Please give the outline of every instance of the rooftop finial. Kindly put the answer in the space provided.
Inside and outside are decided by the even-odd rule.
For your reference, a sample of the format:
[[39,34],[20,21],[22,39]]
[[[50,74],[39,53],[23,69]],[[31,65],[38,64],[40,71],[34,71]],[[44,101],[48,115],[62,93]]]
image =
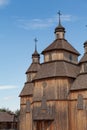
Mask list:
[[60,17],[62,14],[61,15],[60,10],[57,14],[59,15],[59,23],[55,29],[56,39],[64,39],[65,32],[65,28],[61,25],[61,21]]
[[39,63],[40,56],[38,52],[37,51],[37,40],[38,42],[37,38],[34,38],[35,46],[35,50],[33,54],[32,55],[33,63]]
[[59,25],[61,25],[60,15],[61,16],[62,15],[60,11],[60,9],[58,13],[57,13],[59,16]]
[[35,43],[35,53],[37,50],[37,42],[38,42],[37,38],[34,39]]

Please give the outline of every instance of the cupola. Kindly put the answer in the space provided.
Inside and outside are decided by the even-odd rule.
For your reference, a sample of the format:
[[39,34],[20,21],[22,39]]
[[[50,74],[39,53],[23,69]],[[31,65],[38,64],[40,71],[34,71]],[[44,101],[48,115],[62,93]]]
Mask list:
[[60,17],[61,15],[60,11],[58,12],[59,16],[59,21],[58,25],[55,29],[56,39],[64,39],[65,32],[65,28],[61,25],[61,21]]
[[32,55],[32,63],[39,63],[40,61],[40,55],[37,51],[37,47],[36,42],[37,44],[37,39],[35,37],[34,41],[35,39],[35,50],[33,54]]
[[87,52],[87,40],[84,44],[84,50],[86,54]]
[[37,45],[36,47],[37,39],[36,38],[34,39],[35,43],[35,50],[33,54],[32,55],[32,62],[27,71],[26,70],[27,77],[27,81],[30,82],[33,80],[40,67],[40,55],[37,51]]
[[84,54],[79,63],[81,67],[80,73],[87,73],[87,41],[85,42],[84,43]]

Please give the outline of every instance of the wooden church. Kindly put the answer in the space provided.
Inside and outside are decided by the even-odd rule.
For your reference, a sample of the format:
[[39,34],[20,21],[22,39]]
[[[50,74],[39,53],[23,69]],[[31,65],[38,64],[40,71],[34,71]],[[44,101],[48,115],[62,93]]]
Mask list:
[[55,29],[55,33],[56,37],[54,41],[47,47],[42,52],[44,59],[43,63],[40,63],[40,56],[35,47],[35,51],[32,55],[32,62],[30,66],[26,72],[27,80],[25,83],[23,88],[20,94],[20,130],[87,130],[87,42],[84,43],[84,54],[81,59],[82,60],[78,61],[79,52],[65,39],[65,28],[61,25],[60,14],[59,17],[59,21],[58,25]]

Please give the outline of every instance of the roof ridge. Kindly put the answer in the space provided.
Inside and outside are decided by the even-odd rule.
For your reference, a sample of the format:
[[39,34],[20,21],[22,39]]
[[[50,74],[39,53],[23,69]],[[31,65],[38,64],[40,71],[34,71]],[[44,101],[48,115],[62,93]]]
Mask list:
[[79,64],[85,62],[87,62],[87,53],[84,53],[84,54],[81,58],[79,62]]
[[82,74],[78,75],[74,82],[73,83],[70,89],[72,91],[86,90],[85,89],[87,90],[87,81],[86,83],[87,77],[87,72],[86,74]]
[[75,54],[79,56],[81,54],[72,46],[74,45],[72,45],[65,39],[58,39],[54,40],[50,45],[47,45],[49,46],[45,48],[42,52],[43,55],[44,53],[56,50],[64,50]]

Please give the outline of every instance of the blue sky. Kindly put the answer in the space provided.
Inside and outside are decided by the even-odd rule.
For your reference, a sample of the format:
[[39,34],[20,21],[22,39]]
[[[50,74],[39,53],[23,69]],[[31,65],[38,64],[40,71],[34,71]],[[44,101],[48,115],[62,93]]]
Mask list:
[[[55,0],[4,0],[0,0],[0,108],[5,107],[10,109],[13,111],[17,109],[19,109],[20,106],[19,97],[18,97],[23,87],[25,80],[26,82],[26,77],[25,73],[32,61],[31,56],[34,51],[34,38],[37,37],[38,41],[37,45],[38,47],[38,51],[40,54],[42,50],[46,47],[55,39],[54,30],[58,23],[58,17],[57,13],[60,9],[62,14],[61,18],[62,24],[66,29],[66,33],[65,38],[83,55],[84,51],[83,44],[87,39],[87,26],[86,28],[87,22],[87,0],[59,0],[61,1]],[[43,59],[41,55],[41,63]]]

